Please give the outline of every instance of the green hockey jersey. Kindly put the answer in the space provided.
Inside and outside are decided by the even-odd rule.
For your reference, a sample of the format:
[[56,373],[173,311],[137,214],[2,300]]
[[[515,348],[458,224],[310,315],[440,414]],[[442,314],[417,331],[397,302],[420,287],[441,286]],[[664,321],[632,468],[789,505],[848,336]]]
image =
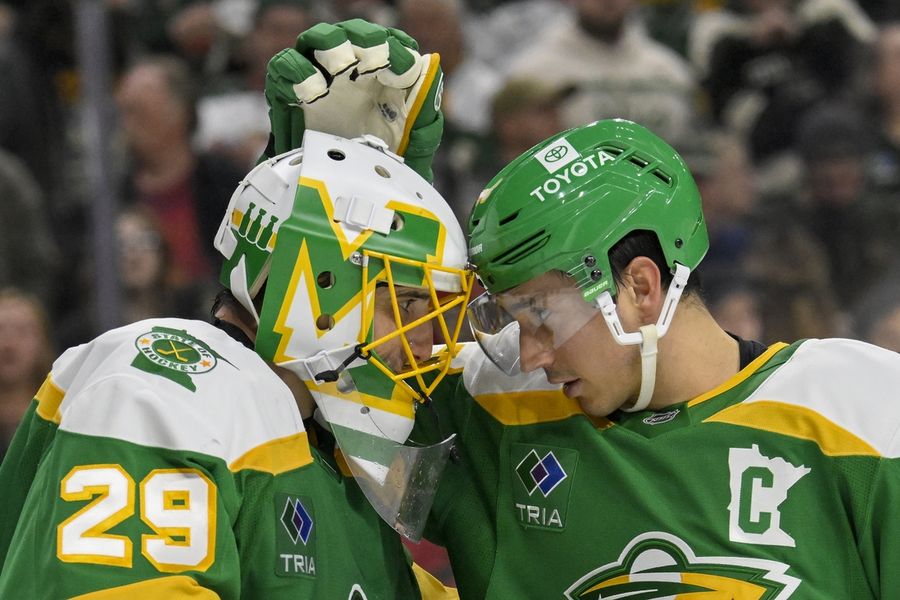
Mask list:
[[850,340],[811,340],[790,345],[776,344],[721,386],[691,400],[665,409],[591,420],[539,372],[506,378],[475,348],[462,351],[457,366],[465,368],[457,386],[431,403],[440,418],[419,419],[420,433],[436,426],[459,432],[459,460],[446,469],[426,535],[448,547],[461,598],[608,599],[839,599],[900,598],[900,458],[900,355]]
[[57,360],[18,431],[0,471],[3,510],[0,514],[0,598],[56,599],[67,598],[209,598],[385,600],[420,597],[411,565],[396,533],[376,515],[352,478],[345,478],[334,459],[311,446],[292,394],[260,357],[208,323],[157,318],[113,330],[87,344],[68,350]]

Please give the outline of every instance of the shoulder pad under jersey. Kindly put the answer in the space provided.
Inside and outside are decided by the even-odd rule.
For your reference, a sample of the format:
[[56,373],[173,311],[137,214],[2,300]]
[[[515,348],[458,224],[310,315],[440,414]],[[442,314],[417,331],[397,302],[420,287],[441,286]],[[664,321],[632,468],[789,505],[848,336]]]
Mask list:
[[[150,319],[112,330],[85,344],[69,349],[54,362],[50,376],[39,394],[43,415],[59,424],[60,429],[88,435],[117,438],[141,445],[199,452],[219,457],[231,465],[256,448],[304,433],[303,423],[292,393],[259,356],[214,326],[204,322],[178,319]],[[47,397],[54,398],[48,411],[44,401]]]

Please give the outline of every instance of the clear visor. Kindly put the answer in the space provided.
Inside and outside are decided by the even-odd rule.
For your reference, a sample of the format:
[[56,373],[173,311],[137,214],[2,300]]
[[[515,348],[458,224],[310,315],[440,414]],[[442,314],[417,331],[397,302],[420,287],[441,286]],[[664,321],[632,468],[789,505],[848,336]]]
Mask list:
[[418,447],[399,444],[389,439],[332,424],[331,428],[352,474],[371,505],[384,520],[401,534],[413,541],[420,541],[440,478],[452,450],[455,436],[451,436],[437,444]]
[[525,293],[512,291],[494,295],[485,292],[470,303],[467,312],[473,335],[489,358],[503,371],[511,375],[523,370],[531,370],[531,360],[543,352],[555,350],[564,344],[590,321],[602,314],[598,307],[584,300],[580,289],[572,287],[561,288]]

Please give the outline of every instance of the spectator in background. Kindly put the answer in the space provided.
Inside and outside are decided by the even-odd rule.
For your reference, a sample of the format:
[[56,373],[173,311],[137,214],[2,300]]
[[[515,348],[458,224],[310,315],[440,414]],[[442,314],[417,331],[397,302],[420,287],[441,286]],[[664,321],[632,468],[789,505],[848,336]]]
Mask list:
[[761,312],[759,297],[751,282],[734,281],[729,287],[720,294],[710,297],[709,309],[712,315],[725,331],[744,339],[762,340],[764,342],[775,342],[764,338],[764,318]]
[[122,129],[132,162],[126,185],[126,198],[133,198],[137,205],[145,207],[163,224],[164,241],[175,265],[175,283],[180,285],[192,281],[214,278],[217,261],[213,254],[212,241],[218,226],[218,216],[225,208],[233,190],[244,174],[243,170],[221,155],[194,151],[192,139],[197,120],[194,91],[190,74],[185,65],[173,57],[152,57],[139,62],[129,69],[118,88],[116,98],[120,112]]
[[198,104],[199,126],[196,143],[201,150],[222,152],[248,170],[254,165],[266,146],[269,133],[268,108],[264,95],[266,68],[269,60],[282,49],[293,46],[298,34],[312,25],[305,0],[260,0],[253,21],[253,26],[238,48],[235,62],[239,64],[239,73],[230,90],[201,98]]
[[116,222],[116,236],[118,247],[119,272],[122,300],[121,313],[122,323],[130,323],[151,317],[170,316],[201,319],[207,315],[210,304],[216,292],[215,286],[205,281],[174,286],[175,275],[163,237],[162,229],[158,221],[144,209],[137,207],[120,213]]
[[900,252],[900,208],[895,196],[882,196],[872,192],[867,180],[867,169],[873,145],[864,118],[851,105],[824,105],[805,115],[798,125],[797,148],[804,166],[804,193],[799,211],[792,218],[806,224],[825,250],[831,276],[841,305],[848,306],[864,294],[867,288],[881,279]]
[[[513,58],[533,44],[535,35],[553,26],[559,21],[572,18],[571,3],[560,0],[517,0],[513,2],[498,2],[494,3],[489,0],[467,0],[466,4],[472,11],[479,11],[465,24],[465,33],[472,52],[478,59],[501,72],[507,71]],[[529,31],[529,35],[522,34]]]
[[491,166],[491,177],[503,167],[534,145],[564,128],[562,124],[561,106],[570,91],[565,89],[552,86],[541,80],[532,79],[508,80],[493,99],[491,110],[493,141],[495,145],[496,161]]
[[433,165],[436,187],[453,207],[460,222],[465,222],[471,204],[492,174],[482,172],[479,166],[486,151],[491,123],[490,102],[501,82],[498,72],[470,54],[463,35],[463,22],[466,16],[465,6],[461,0],[401,0],[397,5],[398,27],[418,41],[420,47],[439,54],[444,77],[444,88],[441,106],[444,117],[444,134]]
[[23,162],[4,150],[0,148],[0,288],[14,285],[41,298],[48,306],[52,306],[58,290],[56,286],[60,259],[58,247],[49,227],[49,211],[40,188]]
[[440,190],[453,208],[460,222],[466,223],[474,203],[484,187],[499,170],[524,151],[563,128],[560,113],[560,106],[566,96],[566,90],[560,90],[534,79],[508,80],[492,99],[490,114],[491,129],[485,145],[478,149],[473,148],[464,154],[460,150],[460,142],[453,148],[441,147],[437,153],[434,167],[435,175],[435,187]]
[[900,352],[900,273],[894,271],[893,275],[871,290],[863,299],[856,308],[855,315],[856,333],[860,339],[896,352]]
[[557,23],[536,37],[531,45],[514,59],[509,72],[512,77],[533,77],[555,87],[573,86],[574,92],[562,108],[563,123],[566,127],[584,124],[597,119],[619,117],[630,119],[640,123],[667,139],[679,142],[688,131],[694,116],[695,81],[687,63],[673,51],[650,38],[639,21],[636,0],[574,0],[575,17]]
[[[171,255],[165,241],[161,224],[148,207],[137,205],[126,209],[117,216],[115,226],[117,273],[119,285],[119,325],[154,317],[167,316],[202,320],[208,318],[208,312],[219,286],[211,278],[184,282],[171,260]],[[55,332],[61,343],[67,347],[84,343],[98,332],[91,302],[84,302],[61,320]],[[80,273],[84,298],[91,299],[94,292],[92,285],[92,264],[85,264]]]
[[741,0],[739,7],[744,12],[734,16],[729,25],[720,28],[715,36],[707,36],[704,41],[706,48],[694,49],[693,56],[708,57],[708,68],[698,67],[707,74],[705,85],[710,97],[712,113],[717,122],[746,136],[754,163],[759,164],[790,149],[795,140],[794,122],[802,113],[824,99],[847,95],[852,90],[861,49],[875,38],[875,29],[871,21],[852,0]]
[[334,23],[355,18],[360,18],[387,27],[395,25],[395,14],[392,1],[380,0],[312,0],[313,9],[316,15],[316,20]]
[[876,145],[872,169],[873,185],[878,189],[888,193],[900,193],[900,23],[888,23],[880,31],[876,47],[872,83],[873,109],[871,113],[876,137]]
[[12,287],[0,288],[0,460],[5,453],[11,439],[34,394],[49,371],[55,353],[49,339],[49,324],[45,310],[37,297]]
[[420,47],[439,54],[444,75],[444,89],[442,108],[445,118],[445,140],[457,132],[485,136],[490,126],[490,100],[502,84],[500,75],[491,67],[468,52],[463,33],[463,24],[465,17],[465,6],[462,0],[400,0],[397,4],[398,27],[418,41]]
[[834,283],[831,278],[826,250],[800,223],[790,218],[773,214],[754,234],[753,249],[736,269],[755,284],[754,288],[758,295],[763,322],[763,340],[781,341],[808,338],[847,337],[850,333],[846,317],[840,312]]
[[[737,136],[722,131],[700,131],[678,147],[693,174],[702,198],[710,241],[709,251],[700,268],[704,289],[713,296],[726,292],[734,279],[735,267],[743,261],[748,251],[752,249],[756,223],[757,191],[754,185],[754,172],[743,143]],[[759,335],[743,336],[747,339],[760,339]]]
[[[43,198],[39,216],[22,214],[10,222],[6,215],[23,207],[18,201],[2,209],[0,230],[15,227],[14,238],[22,238],[24,253],[6,254],[0,261],[20,260],[20,268],[35,271],[30,274],[16,274],[15,285],[38,293],[54,320],[69,308],[72,298],[48,295],[44,283],[34,287],[36,279],[51,277],[50,284],[60,290],[73,290],[77,284],[74,274],[85,259],[89,230],[87,219],[92,200],[87,179],[85,134],[82,130],[83,86],[75,49],[73,8],[77,3],[54,0],[29,0],[17,2],[10,35],[0,38],[0,73],[3,79],[0,89],[0,146],[26,164],[32,181],[39,187]],[[112,77],[123,69],[130,41],[119,5],[111,0],[106,3],[109,27]],[[58,261],[55,273],[45,271],[54,252]],[[0,245],[7,252],[10,242],[5,240]],[[35,261],[25,266],[23,256]],[[24,236],[32,234],[36,237],[25,242]],[[35,224],[35,218],[44,223]]]

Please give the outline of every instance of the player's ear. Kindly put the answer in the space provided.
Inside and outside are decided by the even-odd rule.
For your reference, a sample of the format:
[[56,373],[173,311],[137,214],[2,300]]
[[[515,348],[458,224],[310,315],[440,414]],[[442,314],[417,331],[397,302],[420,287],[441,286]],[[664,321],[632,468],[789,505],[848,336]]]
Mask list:
[[626,294],[619,294],[632,304],[638,317],[642,323],[656,323],[665,293],[662,287],[660,270],[653,260],[645,256],[638,256],[631,260],[623,272],[621,288]]

